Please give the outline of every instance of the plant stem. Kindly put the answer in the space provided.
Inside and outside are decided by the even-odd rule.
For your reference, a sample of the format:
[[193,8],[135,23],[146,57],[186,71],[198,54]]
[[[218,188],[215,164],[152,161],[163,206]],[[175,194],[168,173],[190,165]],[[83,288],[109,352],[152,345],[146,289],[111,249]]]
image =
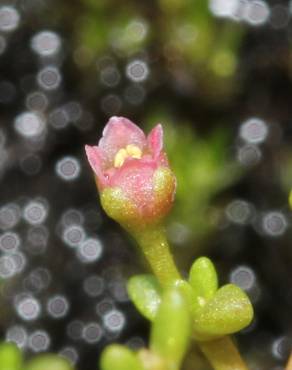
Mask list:
[[228,335],[219,339],[210,341],[203,342],[199,343],[200,348],[209,361],[212,366],[216,370],[248,370],[248,369],[241,357],[239,352],[234,344],[232,340]]
[[172,283],[181,278],[173,259],[167,240],[166,235],[165,229],[161,226],[155,226],[157,227],[148,228],[134,233],[134,237],[135,237],[151,267],[154,273],[162,285],[165,286],[171,285]]
[[[174,261],[167,241],[165,229],[161,226],[157,226],[133,232],[131,232],[134,236],[141,248],[152,269],[162,286],[169,286],[177,280],[181,278]],[[241,357],[239,352],[230,337],[226,336],[219,339],[198,343],[201,350],[215,370],[248,370],[248,369]],[[292,370],[292,366],[291,368],[285,370]]]
[[285,370],[292,370],[292,353],[291,353],[287,364]]

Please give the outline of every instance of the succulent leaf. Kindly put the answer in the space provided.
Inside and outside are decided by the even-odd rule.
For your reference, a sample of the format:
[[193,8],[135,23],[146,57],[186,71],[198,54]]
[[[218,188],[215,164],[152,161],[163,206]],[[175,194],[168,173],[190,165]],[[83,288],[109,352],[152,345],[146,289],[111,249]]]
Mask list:
[[194,262],[191,268],[189,277],[189,281],[195,292],[196,298],[200,301],[202,305],[212,298],[216,292],[218,288],[218,283],[217,274],[214,266],[210,259],[206,257],[200,257]]
[[195,317],[194,326],[195,335],[198,339],[205,340],[212,339],[237,332],[238,331],[249,325],[253,317],[253,309],[248,297],[240,288],[232,284],[228,284],[219,289],[214,296]]
[[25,365],[24,370],[73,370],[73,368],[69,363],[68,361],[61,357],[56,355],[48,354],[44,354],[46,355],[41,355],[34,358]]
[[137,355],[127,348],[123,346],[114,344],[107,347],[102,354],[101,359],[101,370],[144,370],[142,365]]
[[166,290],[164,294],[152,327],[150,343],[150,350],[157,354],[166,360],[169,365],[169,369],[176,369],[179,367],[188,346],[191,332],[191,318],[187,302],[184,296],[178,288],[171,288]]
[[20,351],[17,346],[11,343],[1,343],[0,346],[0,366],[1,370],[20,370],[22,366],[22,355]]
[[161,288],[157,279],[152,275],[139,275],[131,278],[128,282],[127,287],[129,296],[140,313],[149,320],[153,321],[156,315],[158,309],[161,302]]

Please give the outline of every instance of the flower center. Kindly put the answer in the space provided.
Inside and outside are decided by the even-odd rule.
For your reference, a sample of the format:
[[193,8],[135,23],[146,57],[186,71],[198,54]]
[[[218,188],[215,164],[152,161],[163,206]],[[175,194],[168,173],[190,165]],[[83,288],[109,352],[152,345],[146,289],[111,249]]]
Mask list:
[[142,157],[142,152],[140,148],[135,145],[131,144],[130,144],[125,147],[126,148],[121,148],[116,154],[114,160],[114,167],[118,168],[122,166],[126,159],[126,158],[131,157],[137,159],[141,159]]

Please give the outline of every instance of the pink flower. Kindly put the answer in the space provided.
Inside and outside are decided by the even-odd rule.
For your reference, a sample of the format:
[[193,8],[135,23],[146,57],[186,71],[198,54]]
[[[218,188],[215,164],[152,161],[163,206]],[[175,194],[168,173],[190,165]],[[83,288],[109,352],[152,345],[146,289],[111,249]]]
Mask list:
[[127,226],[136,225],[142,222],[147,224],[158,222],[170,209],[173,201],[176,181],[174,176],[169,167],[166,155],[163,149],[163,129],[159,123],[149,134],[147,138],[142,130],[128,119],[121,117],[112,117],[107,124],[103,132],[103,136],[100,140],[98,146],[86,146],[85,148],[88,160],[95,174],[97,186],[101,194],[101,201],[108,214],[119,222]]

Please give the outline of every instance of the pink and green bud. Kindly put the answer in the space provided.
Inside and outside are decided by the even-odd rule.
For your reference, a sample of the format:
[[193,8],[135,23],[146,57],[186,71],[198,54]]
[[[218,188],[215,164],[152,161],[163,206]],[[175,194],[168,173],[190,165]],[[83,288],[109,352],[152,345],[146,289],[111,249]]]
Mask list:
[[100,193],[102,206],[108,215],[130,230],[159,223],[169,211],[173,203],[176,185],[176,179],[169,167],[167,157],[163,149],[163,129],[159,123],[146,137],[143,131],[128,119],[121,117],[112,117],[107,124],[103,132],[103,136],[97,146],[86,146],[85,148],[88,160],[95,174],[96,183]]

